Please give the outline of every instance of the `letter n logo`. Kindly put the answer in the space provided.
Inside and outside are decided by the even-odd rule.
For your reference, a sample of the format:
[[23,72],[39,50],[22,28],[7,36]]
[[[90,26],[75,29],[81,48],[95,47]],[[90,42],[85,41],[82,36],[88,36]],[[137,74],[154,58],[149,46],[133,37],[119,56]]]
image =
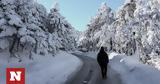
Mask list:
[[7,68],[6,73],[6,84],[25,84],[25,69],[23,68]]

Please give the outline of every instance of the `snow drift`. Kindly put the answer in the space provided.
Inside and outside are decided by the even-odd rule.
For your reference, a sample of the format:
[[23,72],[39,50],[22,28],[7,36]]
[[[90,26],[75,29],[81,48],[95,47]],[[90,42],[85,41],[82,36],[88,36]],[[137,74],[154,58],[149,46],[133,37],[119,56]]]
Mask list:
[[64,84],[67,80],[68,79],[78,71],[82,65],[81,59],[80,61],[77,57],[76,57],[72,55],[65,52],[59,52],[54,58],[52,55],[48,56],[39,56],[37,55],[33,56],[34,60],[30,60],[26,58],[21,62],[15,61],[18,59],[13,59],[8,62],[8,56],[5,57],[3,56],[8,54],[1,53],[0,56],[0,77],[0,83],[2,84],[6,84],[6,68],[25,68],[26,70],[26,84]]
[[141,61],[140,63],[138,59],[131,57],[129,57],[117,54],[112,53],[108,56],[113,58],[111,60],[111,62],[110,60],[109,66],[111,69],[112,70],[116,72],[117,73],[117,77],[119,77],[121,81],[121,83],[119,84],[160,84],[160,79],[159,81],[160,75],[160,71],[159,71],[153,67],[148,65],[142,64]]

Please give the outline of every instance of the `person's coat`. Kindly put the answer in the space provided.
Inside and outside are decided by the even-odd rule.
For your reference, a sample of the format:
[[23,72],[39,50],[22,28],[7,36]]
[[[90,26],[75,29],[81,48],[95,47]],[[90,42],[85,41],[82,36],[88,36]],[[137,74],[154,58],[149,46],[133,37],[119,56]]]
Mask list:
[[97,59],[98,62],[101,67],[103,66],[107,66],[107,65],[109,62],[108,54],[105,52],[103,47],[102,46],[98,54]]

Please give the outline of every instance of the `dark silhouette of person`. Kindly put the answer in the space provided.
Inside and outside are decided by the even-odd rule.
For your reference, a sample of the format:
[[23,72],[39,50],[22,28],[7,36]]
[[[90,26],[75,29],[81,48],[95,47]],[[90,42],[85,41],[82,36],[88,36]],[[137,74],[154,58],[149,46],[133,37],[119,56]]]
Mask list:
[[104,47],[101,47],[101,48],[97,56],[97,60],[100,67],[101,68],[102,78],[105,78],[103,79],[107,78],[107,66],[109,62],[108,54],[105,52]]

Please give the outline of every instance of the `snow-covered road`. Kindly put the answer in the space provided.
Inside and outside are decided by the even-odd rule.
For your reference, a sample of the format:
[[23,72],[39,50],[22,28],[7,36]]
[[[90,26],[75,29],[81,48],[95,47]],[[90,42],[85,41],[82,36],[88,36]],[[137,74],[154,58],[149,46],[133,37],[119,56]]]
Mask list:
[[100,68],[99,70],[98,65],[95,60],[96,59],[93,59],[89,57],[77,54],[73,54],[82,60],[83,62],[83,66],[77,74],[71,79],[66,83],[69,84],[99,84],[100,80],[101,76],[100,78]]
[[160,71],[159,71],[153,67],[148,65],[143,64],[133,57],[121,55],[120,54],[112,53],[109,55],[110,59],[109,66],[108,65],[108,70],[107,75],[108,73],[108,78],[105,80],[103,80],[101,76],[100,69],[95,58],[96,58],[96,53],[94,54],[86,55],[83,53],[74,53],[74,55],[81,59],[83,61],[83,65],[79,72],[78,73],[70,79],[67,83],[68,84],[160,84],[160,79],[159,81],[160,75]]
[[75,54],[74,52],[74,55],[81,59],[83,62],[83,66],[77,74],[66,83],[67,84],[122,84],[120,78],[119,74],[117,73],[116,72],[116,71],[112,70],[112,67],[111,69],[109,65],[108,67],[108,78],[104,80],[103,78],[102,80],[100,69],[97,63],[96,59],[90,58],[92,57],[84,56],[81,54]]

